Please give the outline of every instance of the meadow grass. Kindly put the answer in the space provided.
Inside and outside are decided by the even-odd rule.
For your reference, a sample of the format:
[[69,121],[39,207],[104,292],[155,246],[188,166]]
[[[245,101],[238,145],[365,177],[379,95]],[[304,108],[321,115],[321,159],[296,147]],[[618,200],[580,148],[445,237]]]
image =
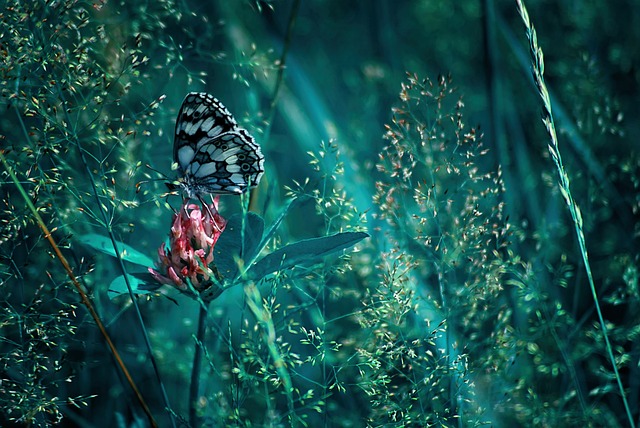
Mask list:
[[[640,414],[638,250],[640,199],[640,157],[633,144],[636,131],[624,122],[636,104],[605,76],[633,69],[620,52],[633,51],[625,44],[605,48],[611,34],[587,32],[601,17],[618,17],[619,9],[597,2],[579,13],[563,4],[528,1],[532,18],[522,2],[408,2],[345,5],[341,2],[213,2],[207,6],[186,2],[9,1],[0,12],[0,175],[0,426],[465,426],[635,426]],[[157,249],[169,239],[172,221],[182,208],[182,196],[164,185],[177,179],[172,156],[173,131],[180,102],[189,91],[207,91],[220,99],[263,148],[266,173],[260,185],[244,196],[222,195],[218,212],[234,226],[222,231],[211,266],[199,266],[215,278],[205,293],[189,280],[184,289],[150,280],[148,268],[161,269]],[[609,55],[605,61],[587,49],[593,41]],[[542,99],[543,126],[539,124],[537,95]]]

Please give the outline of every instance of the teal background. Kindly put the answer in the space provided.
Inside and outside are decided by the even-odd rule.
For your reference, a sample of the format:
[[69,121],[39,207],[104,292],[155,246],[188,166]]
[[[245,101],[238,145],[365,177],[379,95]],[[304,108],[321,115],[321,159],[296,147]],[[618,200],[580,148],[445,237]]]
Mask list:
[[[528,41],[515,1],[317,1],[5,1],[0,11],[0,147],[98,311],[159,426],[172,426],[160,385],[165,388],[176,426],[186,426],[199,303],[169,288],[137,299],[144,326],[127,296],[110,299],[107,291],[112,280],[123,273],[116,261],[82,240],[93,233],[117,239],[154,259],[182,199],[164,186],[177,178],[171,167],[174,121],[186,93],[201,90],[217,96],[262,147],[267,173],[246,204],[270,225],[294,195],[307,198],[289,212],[264,253],[300,240],[348,231],[366,231],[372,237],[339,255],[276,273],[258,284],[265,320],[249,309],[249,293],[240,286],[225,291],[209,308],[198,408],[201,426],[629,426],[640,417],[638,248],[640,200],[639,114],[640,52],[640,3],[632,1],[530,1],[526,3],[545,61],[544,72],[565,169],[573,197],[580,208],[595,287],[620,374],[613,371],[572,221],[558,185],[558,175],[548,151],[549,137],[541,120],[542,104],[532,77]],[[15,184],[3,164],[0,183],[0,426],[148,426],[148,421]],[[242,198],[222,196],[220,212],[226,217],[243,211]],[[286,391],[276,355],[281,355],[295,390]],[[143,336],[148,335],[160,377],[156,376]],[[393,165],[413,173],[406,181]],[[618,379],[630,406],[625,410]]]

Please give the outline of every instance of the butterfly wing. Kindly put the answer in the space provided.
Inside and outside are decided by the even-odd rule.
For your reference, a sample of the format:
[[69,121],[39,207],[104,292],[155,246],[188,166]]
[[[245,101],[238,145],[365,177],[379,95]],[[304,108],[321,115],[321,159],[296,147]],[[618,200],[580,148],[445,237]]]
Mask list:
[[238,127],[232,115],[218,100],[209,94],[192,92],[187,95],[180,110],[176,124],[174,144],[174,161],[178,163],[182,186],[186,190],[189,197],[210,193],[220,193],[239,194],[244,192],[250,187],[257,185],[264,172],[264,158],[259,147],[251,135],[245,130]]
[[234,130],[237,125],[232,115],[215,97],[205,93],[190,92],[184,99],[177,118],[175,131],[173,153],[174,161],[178,163],[181,174],[185,174],[196,152],[207,142],[223,133]]
[[259,147],[255,142],[252,136],[244,129],[239,128],[220,135],[203,144],[196,153],[186,172],[185,177],[196,193],[212,193],[241,194],[249,188],[258,184],[264,172],[264,158]]

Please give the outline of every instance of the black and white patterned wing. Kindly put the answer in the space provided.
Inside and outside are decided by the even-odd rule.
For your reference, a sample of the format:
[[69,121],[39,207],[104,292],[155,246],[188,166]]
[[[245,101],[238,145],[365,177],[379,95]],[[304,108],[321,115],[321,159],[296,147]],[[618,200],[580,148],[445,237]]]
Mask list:
[[251,187],[257,185],[264,172],[264,158],[259,146],[247,131],[238,127],[232,115],[218,100],[209,94],[192,92],[188,94],[183,103],[176,122],[174,145],[174,161],[178,164],[181,184],[190,198],[210,193],[223,194],[241,194]]
[[178,163],[182,176],[186,171],[196,152],[207,142],[223,133],[236,129],[237,124],[230,112],[211,94],[191,92],[185,98],[180,109],[176,123],[173,152],[174,161]]
[[245,130],[240,127],[232,131],[222,134],[202,145],[195,155],[185,175],[185,179],[194,194],[214,193],[219,194],[241,194],[249,188],[258,184],[264,172],[264,158],[259,146],[255,142],[252,136]]

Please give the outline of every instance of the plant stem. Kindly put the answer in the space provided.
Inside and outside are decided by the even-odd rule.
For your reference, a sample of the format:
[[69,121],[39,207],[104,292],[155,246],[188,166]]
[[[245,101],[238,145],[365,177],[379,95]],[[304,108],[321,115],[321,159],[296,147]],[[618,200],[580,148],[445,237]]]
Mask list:
[[264,133],[264,140],[267,141],[269,137],[275,113],[277,103],[284,78],[285,64],[291,41],[295,22],[300,6],[300,0],[294,0],[291,10],[285,37],[283,49],[278,64],[278,72],[270,105],[269,115],[267,121],[267,126]]
[[554,162],[558,175],[560,191],[570,212],[589,284],[607,352],[628,419],[631,427],[635,428],[635,423],[626,396],[608,334],[608,330],[600,306],[588,256],[585,234],[584,235],[582,215],[578,205],[571,194],[569,177],[564,168],[558,142],[549,94],[544,77],[544,59],[542,49],[538,46],[535,28],[531,22],[526,8],[522,0],[516,0],[519,12],[526,29],[526,35],[529,41],[529,47],[533,65],[533,77],[543,104],[543,121],[550,139],[548,146],[549,152]]
[[297,426],[297,422],[294,409],[295,409],[292,395],[294,390],[291,379],[284,360],[281,354],[277,344],[275,327],[270,310],[263,304],[263,300],[260,292],[257,286],[253,281],[248,281],[244,286],[246,301],[257,322],[262,328],[263,339],[267,345],[275,369],[283,386],[287,401],[289,413],[289,426],[293,427]]
[[208,303],[205,305],[199,305],[199,315],[195,342],[194,358],[191,376],[189,399],[189,422],[191,427],[195,428],[199,426],[199,417],[197,413],[197,404],[200,394],[200,383],[203,349],[206,331],[206,321],[208,310]]
[[91,301],[83,289],[68,262],[57,245],[51,234],[28,195],[20,183],[13,170],[4,157],[4,151],[0,150],[0,161],[6,169],[19,192],[25,201],[56,255],[79,294],[82,302],[85,306],[93,319],[104,338],[117,363],[134,392],[138,400],[146,414],[152,427],[158,426],[149,408],[132,378],[121,357],[102,322]]

